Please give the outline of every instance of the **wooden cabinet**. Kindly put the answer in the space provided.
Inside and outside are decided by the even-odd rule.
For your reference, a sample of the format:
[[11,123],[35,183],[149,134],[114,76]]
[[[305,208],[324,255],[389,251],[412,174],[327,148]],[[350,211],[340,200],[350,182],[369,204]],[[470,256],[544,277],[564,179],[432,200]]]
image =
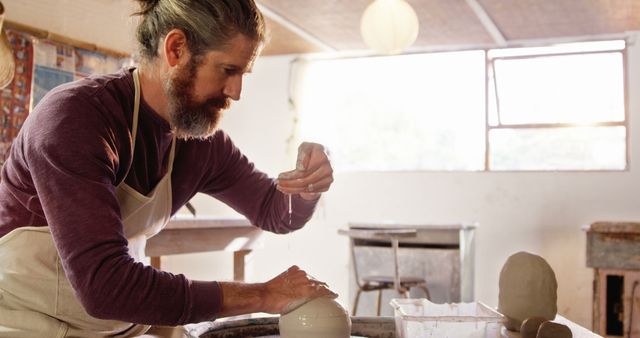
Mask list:
[[640,338],[640,223],[626,223],[598,222],[587,227],[587,265],[594,268],[593,321],[593,331],[605,337]]
[[594,331],[605,337],[623,337],[640,338],[640,271],[636,270],[623,270],[595,269],[594,278],[594,302],[593,317]]

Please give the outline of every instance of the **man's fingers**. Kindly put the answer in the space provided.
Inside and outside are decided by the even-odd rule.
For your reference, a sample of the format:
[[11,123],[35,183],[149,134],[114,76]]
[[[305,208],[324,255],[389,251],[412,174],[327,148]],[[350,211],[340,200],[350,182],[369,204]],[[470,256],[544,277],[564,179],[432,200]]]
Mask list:
[[308,196],[328,191],[333,181],[333,169],[331,165],[325,148],[321,144],[303,142],[299,147],[297,160],[296,169],[279,174],[277,181],[277,189],[282,192],[288,194],[298,194],[303,193]]
[[304,183],[308,180],[300,180],[294,183],[291,183],[283,181],[278,181],[278,190],[284,193],[290,194],[307,193],[320,193],[328,191],[334,179],[330,176],[321,179],[312,183]]
[[302,171],[308,170],[309,166],[315,147],[319,146],[318,144],[306,142],[302,142],[298,148],[298,153],[296,165],[296,169]]
[[301,178],[308,174],[309,173],[296,169],[293,170],[285,172],[279,174],[278,179],[279,180],[292,180],[296,179]]
[[274,304],[273,313],[286,313],[291,311],[309,301],[320,297],[337,298],[337,294],[331,290],[327,284],[306,273],[307,272],[294,265],[269,282],[272,299],[269,304]]
[[296,164],[296,170],[304,172],[307,169],[309,161],[310,156],[307,152],[299,151],[298,154]]

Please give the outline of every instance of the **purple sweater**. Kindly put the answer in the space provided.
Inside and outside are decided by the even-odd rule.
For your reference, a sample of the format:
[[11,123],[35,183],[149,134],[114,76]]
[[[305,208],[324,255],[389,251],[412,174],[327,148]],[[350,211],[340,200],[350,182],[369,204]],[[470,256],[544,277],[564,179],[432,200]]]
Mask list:
[[[189,280],[183,276],[160,271],[136,262],[129,256],[115,190],[122,180],[142,194],[149,193],[165,173],[172,136],[169,124],[141,100],[135,156],[131,154],[131,135],[134,88],[131,69],[125,69],[118,73],[85,79],[58,87],[49,93],[31,113],[13,144],[9,158],[3,167],[0,185],[0,237],[21,226],[49,226],[66,274],[87,312],[97,318],[156,325],[177,325],[214,319],[221,308],[223,296],[218,282]],[[206,140],[178,140],[172,174],[172,215],[199,191],[208,194],[227,204],[248,218],[251,223],[270,232],[284,233],[301,228],[311,217],[316,204],[294,195],[293,220],[289,226],[287,198],[275,188],[274,180],[256,169],[222,130]],[[124,179],[129,165],[132,169]]]

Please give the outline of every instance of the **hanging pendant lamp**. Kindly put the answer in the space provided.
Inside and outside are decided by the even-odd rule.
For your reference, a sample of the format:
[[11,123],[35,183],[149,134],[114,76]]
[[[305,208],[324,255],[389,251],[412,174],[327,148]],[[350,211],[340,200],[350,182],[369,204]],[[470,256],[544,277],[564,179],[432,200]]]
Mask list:
[[383,54],[396,54],[400,53],[414,43],[417,37],[419,28],[419,22],[416,13],[409,3],[404,0],[375,0],[366,9],[363,14],[361,20],[361,32],[364,42],[372,49]]

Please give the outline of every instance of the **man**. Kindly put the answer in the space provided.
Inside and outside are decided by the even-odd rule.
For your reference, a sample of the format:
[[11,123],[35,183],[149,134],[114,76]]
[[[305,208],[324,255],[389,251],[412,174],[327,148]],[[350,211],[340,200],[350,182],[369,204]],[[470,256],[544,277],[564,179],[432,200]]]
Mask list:
[[[249,72],[264,40],[264,20],[252,0],[140,0],[142,19],[137,31],[142,57],[139,69],[125,69],[116,74],[98,76],[58,87],[48,94],[31,113],[12,147],[10,156],[2,169],[0,192],[0,336],[136,336],[146,331],[149,325],[173,326],[254,312],[280,313],[303,301],[322,296],[336,297],[328,287],[294,266],[266,283],[249,284],[187,280],[184,276],[159,271],[138,261],[143,255],[145,240],[159,231],[173,214],[199,191],[214,196],[246,216],[254,224],[271,232],[284,233],[299,229],[310,219],[320,194],[328,190],[333,180],[331,166],[322,145],[306,143],[300,145],[296,170],[281,174],[277,181],[256,170],[223,131],[215,130],[221,113],[232,100],[240,100],[243,74]],[[294,213],[289,217],[289,200]]]

